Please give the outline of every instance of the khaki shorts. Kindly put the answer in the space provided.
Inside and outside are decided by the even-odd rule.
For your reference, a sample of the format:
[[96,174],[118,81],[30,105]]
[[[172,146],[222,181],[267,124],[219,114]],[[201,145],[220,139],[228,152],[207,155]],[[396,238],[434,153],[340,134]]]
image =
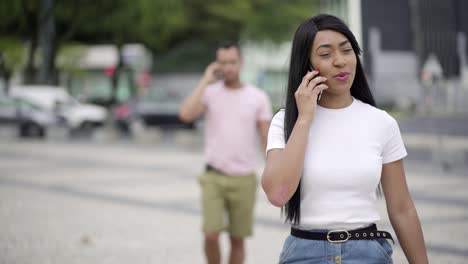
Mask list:
[[257,183],[256,175],[252,174],[244,176],[229,176],[213,171],[207,171],[201,175],[199,179],[202,191],[203,230],[206,233],[214,233],[226,230],[234,237],[243,238],[253,235],[253,211],[255,202]]

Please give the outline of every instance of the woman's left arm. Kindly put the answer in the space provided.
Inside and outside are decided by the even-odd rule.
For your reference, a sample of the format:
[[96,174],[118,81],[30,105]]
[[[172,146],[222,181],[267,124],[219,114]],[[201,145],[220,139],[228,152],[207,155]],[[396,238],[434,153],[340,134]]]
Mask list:
[[428,259],[422,230],[418,215],[408,189],[403,163],[403,160],[400,160],[389,163],[383,165],[381,182],[386,201],[387,209],[390,221],[397,236],[404,253],[409,263],[413,264],[420,263],[428,264]]

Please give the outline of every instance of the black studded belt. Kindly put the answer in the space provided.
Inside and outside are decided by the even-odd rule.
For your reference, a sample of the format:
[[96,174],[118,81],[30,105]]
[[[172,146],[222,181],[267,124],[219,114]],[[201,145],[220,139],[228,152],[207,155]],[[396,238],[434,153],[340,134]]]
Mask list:
[[341,243],[345,242],[349,240],[369,240],[382,238],[385,239],[390,239],[394,242],[393,238],[389,232],[377,230],[376,224],[369,225],[371,226],[358,229],[348,231],[346,230],[333,230],[326,232],[318,232],[303,230],[292,227],[291,230],[291,235],[299,238],[311,240],[326,240],[332,243]]

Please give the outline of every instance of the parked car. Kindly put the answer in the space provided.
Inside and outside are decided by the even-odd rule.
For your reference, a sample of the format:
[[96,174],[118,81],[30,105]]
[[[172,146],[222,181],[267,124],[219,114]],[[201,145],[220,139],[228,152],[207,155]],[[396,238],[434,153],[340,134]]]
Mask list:
[[5,126],[10,126],[16,128],[20,137],[37,137],[42,138],[46,137],[48,128],[52,126],[58,125],[59,121],[54,113],[26,100],[20,99],[16,99],[9,97],[0,97],[0,125]]
[[195,129],[195,123],[193,122],[188,124],[181,121],[179,117],[179,109],[181,101],[181,98],[176,95],[172,95],[169,93],[159,90],[147,96],[136,98],[132,98],[123,103],[118,105],[114,108],[113,115],[115,121],[119,129],[125,133],[131,132],[133,126],[142,124],[145,126],[155,126],[167,128],[170,127]]
[[25,86],[13,87],[10,92],[12,97],[27,100],[47,110],[55,113],[59,118],[63,120],[71,132],[83,131],[88,132],[99,126],[103,125],[107,117],[107,113],[106,109],[100,106],[89,104],[85,104],[80,102],[69,94],[63,87],[49,86],[39,86],[34,85],[30,86]]

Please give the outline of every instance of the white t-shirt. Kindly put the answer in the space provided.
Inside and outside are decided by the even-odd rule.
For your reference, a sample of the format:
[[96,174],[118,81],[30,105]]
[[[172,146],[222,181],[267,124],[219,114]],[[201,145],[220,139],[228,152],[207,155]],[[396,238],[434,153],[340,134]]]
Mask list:
[[[380,220],[376,202],[376,191],[381,178],[382,164],[388,163],[401,159],[407,155],[396,120],[384,111],[355,99],[350,106],[339,109],[329,109],[317,106],[315,118],[310,129],[305,156],[304,167],[301,185],[301,209],[300,226],[307,228],[334,229],[352,229],[364,226]],[[271,149],[284,149],[285,145],[284,134],[284,110],[280,110],[273,118],[269,129],[267,151]]]

